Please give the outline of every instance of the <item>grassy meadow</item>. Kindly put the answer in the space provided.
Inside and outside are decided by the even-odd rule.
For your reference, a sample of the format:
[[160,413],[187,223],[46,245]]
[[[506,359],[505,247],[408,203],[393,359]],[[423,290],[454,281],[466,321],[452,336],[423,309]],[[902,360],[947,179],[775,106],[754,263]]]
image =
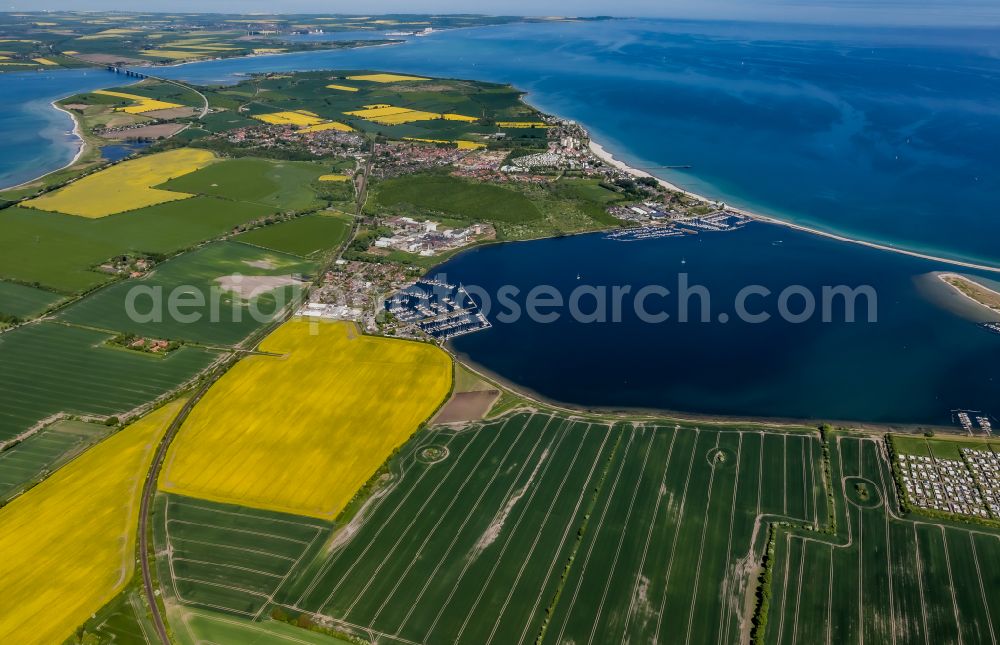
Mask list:
[[411,206],[473,221],[484,221],[498,223],[520,223],[539,219],[543,216],[536,204],[515,190],[493,185],[468,181],[446,175],[431,174],[427,175],[411,175],[385,180],[377,184],[374,201],[379,206],[388,208],[406,206]]
[[[294,301],[302,288],[300,277],[314,272],[316,265],[301,258],[233,242],[220,242],[210,244],[161,264],[145,278],[111,284],[59,312],[59,320],[79,325],[160,338],[218,345],[235,345],[272,320]],[[254,280],[275,278],[287,281],[288,285],[260,285],[260,291],[251,297],[249,293],[238,294],[226,289],[221,281],[228,278],[253,289]],[[195,304],[176,307],[177,315],[171,313],[171,298]],[[129,304],[139,316],[132,317]]]
[[158,187],[165,190],[218,197],[235,201],[254,203],[285,211],[299,211],[319,207],[321,203],[311,185],[328,170],[322,165],[310,162],[280,161],[255,158],[241,158],[224,160],[186,175],[170,180]]
[[276,251],[307,257],[336,248],[346,240],[351,230],[352,217],[341,214],[331,213],[306,216],[252,230],[237,236],[236,241]]
[[183,201],[166,203],[123,214],[93,219],[16,207],[0,210],[0,277],[33,283],[65,293],[72,293],[91,288],[107,281],[112,277],[94,269],[114,256],[125,254],[169,254],[231,231],[233,227],[271,215],[274,209],[264,206],[209,197],[194,197]]
[[[221,160],[169,182],[165,173],[156,180],[147,178],[140,183],[156,182],[143,192],[185,197],[120,213],[91,218],[17,206],[0,211],[0,278],[36,284],[65,294],[93,288],[112,277],[95,269],[113,256],[125,254],[169,254],[229,233],[236,227],[281,212],[317,209],[324,205],[328,189],[319,187],[317,179],[329,171],[326,165],[303,162],[288,162],[245,158]],[[31,303],[17,304],[31,295],[0,281],[0,313],[5,313],[4,302],[10,302],[24,310]],[[51,194],[55,200],[64,190],[77,194],[86,181],[134,162],[130,161],[69,185]],[[91,185],[85,189],[89,199],[102,200],[103,191]],[[83,207],[69,206],[64,210],[73,211]],[[38,200],[31,200],[25,204],[38,206]],[[134,161],[160,158],[155,155]]]

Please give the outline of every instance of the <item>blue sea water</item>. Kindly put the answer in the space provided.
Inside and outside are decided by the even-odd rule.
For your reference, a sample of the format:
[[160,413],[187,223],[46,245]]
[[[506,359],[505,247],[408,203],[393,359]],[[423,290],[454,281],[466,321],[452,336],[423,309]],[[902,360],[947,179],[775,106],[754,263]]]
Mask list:
[[0,187],[9,187],[32,179],[67,165],[73,158],[80,146],[80,141],[73,133],[73,122],[70,115],[52,108],[51,102],[70,95],[103,87],[121,82],[120,77],[102,70],[50,70],[0,75],[0,136],[5,144],[0,149]]
[[[528,91],[528,100],[542,109],[579,120],[618,157],[692,190],[820,229],[934,254],[1000,266],[1000,162],[1000,29],[890,29],[639,20],[592,23],[515,25],[444,32],[396,46],[215,61],[158,69],[156,73],[197,83],[232,83],[252,72],[334,68],[373,69],[508,82]],[[670,283],[682,266],[721,303],[747,283],[768,285],[776,292],[788,285],[872,284],[878,291],[880,318],[876,325],[698,324],[536,324],[527,319],[454,341],[455,348],[488,369],[552,399],[587,406],[660,408],[699,413],[946,424],[950,408],[1000,409],[1000,338],[973,325],[974,311],[928,274],[947,267],[931,262],[842,243],[774,226],[755,224],[740,232],[627,244],[587,236],[485,248],[459,256],[444,267],[451,279],[482,285],[549,283],[571,289],[577,274],[593,285]],[[72,154],[66,116],[42,108],[53,98],[120,81],[99,71],[1,75],[0,134],[28,142],[0,149],[0,180],[10,184],[64,164]],[[692,165],[682,173],[662,166]]]
[[[583,122],[603,144],[623,159],[694,191],[822,229],[940,255],[1000,265],[1000,214],[997,207],[1000,183],[1000,28],[890,29],[642,20],[507,26],[445,32],[397,46],[182,65],[163,74],[202,83],[230,82],[246,72],[340,67],[393,69],[406,72],[509,82],[529,92],[528,99],[539,107]],[[671,171],[661,166],[692,165],[690,171]]]

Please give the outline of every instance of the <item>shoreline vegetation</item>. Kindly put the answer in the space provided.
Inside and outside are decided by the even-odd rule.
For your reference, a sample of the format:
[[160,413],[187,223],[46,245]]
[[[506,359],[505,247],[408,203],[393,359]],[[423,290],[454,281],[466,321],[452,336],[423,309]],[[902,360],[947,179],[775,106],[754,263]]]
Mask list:
[[938,273],[936,277],[960,295],[995,314],[1000,314],[1000,292],[992,289],[963,275],[952,273]]
[[584,406],[552,399],[534,390],[500,375],[471,359],[466,355],[456,350],[449,342],[443,347],[452,357],[454,361],[483,381],[500,389],[502,394],[487,414],[487,418],[501,416],[520,407],[536,407],[568,415],[620,420],[631,419],[641,419],[666,421],[684,424],[703,424],[711,426],[746,426],[776,428],[814,432],[819,425],[825,424],[867,434],[877,434],[888,432],[910,435],[922,434],[929,431],[940,432],[949,437],[953,435],[961,436],[958,428],[946,425],[880,422],[810,418],[762,417],[706,414],[657,408]]

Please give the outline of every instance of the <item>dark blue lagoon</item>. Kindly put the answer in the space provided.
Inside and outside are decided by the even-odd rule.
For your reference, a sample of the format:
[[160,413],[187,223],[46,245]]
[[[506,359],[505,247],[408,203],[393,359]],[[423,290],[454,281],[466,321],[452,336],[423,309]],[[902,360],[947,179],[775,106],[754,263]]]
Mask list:
[[[610,241],[598,234],[485,247],[462,254],[434,270],[453,282],[479,286],[492,296],[491,329],[451,340],[455,351],[497,375],[548,399],[584,407],[653,408],[705,414],[948,425],[952,408],[1000,411],[1000,337],[975,325],[985,315],[948,290],[933,272],[948,268],[935,263],[835,241],[777,226],[757,223],[739,231],[635,242]],[[659,324],[643,323],[634,312],[634,298],[625,297],[621,323],[612,322],[609,296],[609,322],[576,322],[567,307],[543,309],[561,314],[554,323],[535,322],[523,314],[515,323],[502,323],[496,293],[506,284],[521,290],[515,301],[524,308],[525,294],[538,284],[553,285],[565,298],[582,285],[600,286],[631,285],[634,293],[645,285],[661,284],[673,292],[669,297],[651,296],[644,303],[650,313],[668,312],[671,318]],[[827,309],[833,322],[823,322],[822,287],[871,285],[877,296],[877,322],[868,323],[866,298],[856,299],[856,323],[846,323],[842,298]],[[785,322],[778,307],[779,294],[791,285],[800,285],[816,296],[816,313],[807,322]],[[701,323],[701,297],[691,296],[688,322],[679,322],[678,286],[680,274],[686,274],[690,286],[703,285],[709,293],[710,317]],[[742,322],[736,314],[736,294],[747,285],[766,287],[772,296],[754,295],[744,301],[750,314],[771,313],[771,319],[763,323]],[[805,296],[789,293],[788,308],[794,315],[804,311]],[[579,309],[586,314],[595,309],[593,297],[581,297]]]

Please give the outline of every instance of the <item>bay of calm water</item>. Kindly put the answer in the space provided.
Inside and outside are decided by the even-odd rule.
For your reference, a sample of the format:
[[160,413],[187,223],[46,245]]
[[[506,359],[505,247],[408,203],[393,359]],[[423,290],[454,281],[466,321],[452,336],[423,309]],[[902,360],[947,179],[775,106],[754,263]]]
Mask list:
[[[654,408],[704,414],[948,425],[952,408],[1000,411],[1000,337],[976,325],[983,312],[949,290],[931,272],[948,269],[940,264],[843,243],[773,225],[754,223],[739,231],[634,242],[609,241],[596,234],[484,247],[461,254],[434,271],[450,281],[479,286],[492,295],[491,329],[451,340],[452,348],[488,370],[554,401],[587,407]],[[647,311],[670,313],[666,323],[642,323],[625,297],[621,323],[578,322],[562,307],[555,323],[534,322],[525,314],[513,323],[501,322],[495,295],[504,284],[517,287],[522,295],[515,299],[523,308],[526,293],[538,284],[550,284],[566,297],[579,285],[605,286],[609,294],[614,285],[663,285],[676,295],[680,273],[686,274],[690,285],[704,285],[710,294],[710,317],[700,323],[701,299],[692,296],[689,322],[679,322],[676,297],[647,299]],[[777,308],[778,293],[792,284],[805,286],[821,302],[822,286],[872,286],[877,294],[877,322],[868,323],[866,301],[858,298],[855,323],[846,323],[842,306],[834,303],[829,324],[818,314],[805,323],[784,322]],[[734,306],[736,293],[748,284],[765,286],[774,295],[750,299],[749,311],[771,313],[771,320],[758,324],[740,322]],[[583,297],[580,309],[590,313],[595,299]],[[800,313],[802,299],[791,298],[790,310]]]
[[[203,84],[232,83],[252,72],[324,69],[375,69],[511,83],[529,92],[527,99],[541,109],[580,121],[616,156],[696,192],[824,230],[949,257],[1000,266],[1000,162],[1000,29],[886,29],[639,20],[594,23],[517,25],[443,32],[395,46],[214,61],[156,69],[157,74]],[[722,303],[745,284],[765,284],[776,292],[788,285],[872,284],[878,291],[878,324],[643,324],[631,319],[620,324],[536,323],[526,320],[455,340],[453,347],[489,370],[555,400],[587,406],[658,408],[698,413],[946,424],[951,407],[1000,410],[1000,339],[969,322],[976,314],[927,276],[944,266],[757,223],[739,232],[634,243],[609,242],[593,235],[491,247],[463,254],[443,267],[450,279],[483,285],[546,283],[571,288],[581,280],[594,285],[663,283],[669,286],[683,269]],[[45,107],[53,98],[122,81],[101,71],[0,75],[0,135],[19,144],[0,149],[0,184],[15,183],[65,164],[73,154],[68,118]],[[692,165],[681,173],[662,166]]]

